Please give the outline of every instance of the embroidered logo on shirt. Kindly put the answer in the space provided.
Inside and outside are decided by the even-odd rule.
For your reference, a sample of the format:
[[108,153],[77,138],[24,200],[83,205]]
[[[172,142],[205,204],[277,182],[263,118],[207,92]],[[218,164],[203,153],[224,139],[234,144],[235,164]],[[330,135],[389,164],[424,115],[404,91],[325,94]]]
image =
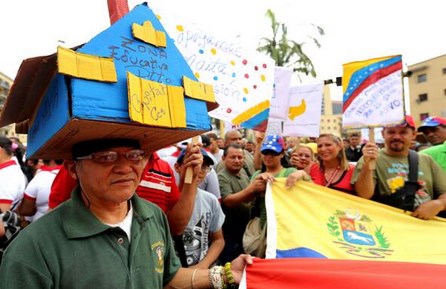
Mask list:
[[164,257],[165,247],[163,242],[161,241],[160,241],[153,243],[151,246],[152,250],[156,253],[157,257],[157,261],[155,264],[155,271],[157,271],[159,273],[163,273],[164,269]]

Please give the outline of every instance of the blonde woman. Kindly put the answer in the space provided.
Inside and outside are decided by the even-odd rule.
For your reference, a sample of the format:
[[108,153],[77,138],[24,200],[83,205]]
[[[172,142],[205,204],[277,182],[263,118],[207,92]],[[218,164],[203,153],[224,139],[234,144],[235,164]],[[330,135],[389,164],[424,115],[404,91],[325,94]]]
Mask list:
[[310,170],[315,161],[314,153],[313,152],[311,148],[305,144],[297,144],[293,149],[291,153],[291,155],[290,164],[294,167],[299,170],[303,170],[308,174],[310,174]]
[[347,159],[343,147],[343,141],[339,137],[332,134],[322,134],[316,139],[317,147],[317,158],[319,162],[312,165],[310,172],[310,175],[314,183],[347,193],[354,194],[354,189],[350,182],[351,180],[354,169],[354,165],[350,164]]

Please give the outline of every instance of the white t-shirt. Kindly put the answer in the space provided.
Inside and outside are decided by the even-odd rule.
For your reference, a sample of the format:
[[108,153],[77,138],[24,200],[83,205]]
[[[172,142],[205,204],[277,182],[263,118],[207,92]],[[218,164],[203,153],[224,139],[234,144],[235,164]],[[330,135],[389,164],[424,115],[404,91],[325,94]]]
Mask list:
[[51,186],[56,176],[60,169],[59,167],[55,168],[46,167],[44,166],[36,172],[36,174],[25,189],[25,193],[24,198],[27,198],[35,200],[36,209],[36,213],[32,216],[31,221],[34,222],[42,216],[48,211],[48,203]]
[[210,244],[209,234],[219,231],[222,227],[225,217],[220,205],[216,197],[210,193],[201,189],[197,189],[193,213],[183,234],[183,240],[187,262],[189,266],[196,264],[202,260],[207,254]]
[[216,161],[214,166],[216,169],[217,164],[221,161],[224,153],[224,150],[220,149],[219,150],[216,154],[212,154]]
[[0,165],[0,203],[7,203],[11,204],[11,208],[14,208],[21,200],[25,189],[27,184],[27,178],[23,173],[19,165],[13,160],[10,160],[1,164]]

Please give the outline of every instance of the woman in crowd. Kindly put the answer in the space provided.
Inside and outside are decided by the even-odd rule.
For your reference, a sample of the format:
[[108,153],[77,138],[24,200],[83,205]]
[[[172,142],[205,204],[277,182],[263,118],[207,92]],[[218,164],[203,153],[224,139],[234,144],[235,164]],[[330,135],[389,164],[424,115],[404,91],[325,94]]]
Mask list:
[[315,161],[314,154],[311,148],[305,144],[297,144],[293,149],[291,155],[290,164],[294,167],[299,170],[303,170],[308,174],[310,174],[310,170],[312,166]]
[[[286,187],[289,188],[293,186],[299,179],[310,180],[309,175],[302,170],[298,170],[293,167],[288,167],[288,164],[285,159],[285,143],[283,138],[278,135],[269,135],[265,137],[260,149],[262,164],[262,169],[255,172],[251,178],[251,182],[264,182],[266,189],[266,183],[269,181],[274,181],[275,178],[286,178]],[[265,190],[258,195],[254,201],[254,207],[252,213],[252,217],[259,217],[260,228],[263,229],[266,224]],[[264,247],[262,252],[253,254],[259,257],[264,257]],[[263,236],[264,239],[267,236]]]
[[349,163],[344,152],[342,139],[332,134],[321,134],[316,141],[317,145],[317,158],[319,162],[312,165],[310,172],[310,175],[314,183],[347,193],[354,194],[354,189],[350,182],[354,169],[354,165],[350,164]]

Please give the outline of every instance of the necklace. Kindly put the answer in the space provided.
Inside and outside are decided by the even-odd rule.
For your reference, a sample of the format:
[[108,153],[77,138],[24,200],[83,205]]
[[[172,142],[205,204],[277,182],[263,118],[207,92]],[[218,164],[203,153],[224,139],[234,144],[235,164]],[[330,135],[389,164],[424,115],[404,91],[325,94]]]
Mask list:
[[327,187],[331,185],[329,184],[332,184],[334,180],[340,169],[339,166],[331,173],[331,174],[327,182],[327,178],[326,176],[328,172],[324,172],[324,179],[326,183],[325,186]]

